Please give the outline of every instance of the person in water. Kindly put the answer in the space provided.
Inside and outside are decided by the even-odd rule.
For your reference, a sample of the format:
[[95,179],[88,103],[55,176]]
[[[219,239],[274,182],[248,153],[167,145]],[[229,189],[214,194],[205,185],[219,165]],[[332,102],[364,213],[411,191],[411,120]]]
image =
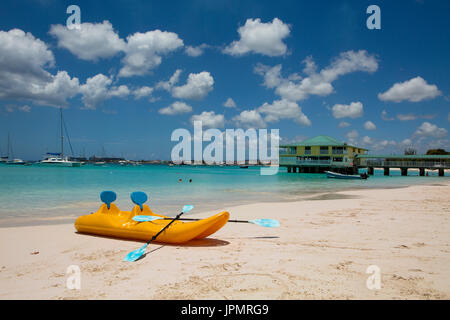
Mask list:
[[180,177],[179,182],[182,182],[182,179]]
[[192,179],[189,179],[190,184],[192,181]]

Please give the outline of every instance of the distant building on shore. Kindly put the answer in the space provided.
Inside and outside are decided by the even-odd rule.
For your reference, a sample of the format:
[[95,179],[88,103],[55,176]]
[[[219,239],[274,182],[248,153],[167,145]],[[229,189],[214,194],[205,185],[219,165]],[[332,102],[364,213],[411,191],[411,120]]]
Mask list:
[[280,144],[279,163],[280,167],[287,167],[289,172],[312,173],[322,173],[327,170],[336,172],[349,173],[354,173],[356,169],[354,165],[354,158],[358,155],[363,155],[369,150],[364,148],[347,144],[329,136],[321,135],[299,142],[281,145]]

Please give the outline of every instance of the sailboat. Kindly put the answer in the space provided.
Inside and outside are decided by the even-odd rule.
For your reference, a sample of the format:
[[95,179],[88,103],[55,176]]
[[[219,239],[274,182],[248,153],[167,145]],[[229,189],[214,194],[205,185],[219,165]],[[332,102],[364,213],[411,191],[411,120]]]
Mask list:
[[60,119],[61,141],[61,152],[59,153],[51,153],[47,152],[45,158],[38,163],[41,165],[51,166],[72,167],[81,167],[82,163],[77,161],[71,161],[68,157],[64,157],[64,142],[63,127],[63,123],[62,108],[60,108]]
[[[15,158],[14,157],[12,147],[12,145],[10,141],[10,134],[8,134],[8,156],[6,157],[2,157],[2,159],[6,164],[11,165],[24,165],[27,163],[21,159]],[[10,159],[10,154],[11,156],[12,159]]]

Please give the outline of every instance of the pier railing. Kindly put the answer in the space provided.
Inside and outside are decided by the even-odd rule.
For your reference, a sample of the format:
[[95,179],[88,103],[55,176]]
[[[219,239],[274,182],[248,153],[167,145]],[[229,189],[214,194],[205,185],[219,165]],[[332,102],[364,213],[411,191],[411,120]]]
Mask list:
[[437,168],[435,169],[444,168],[450,168],[450,162],[425,161],[398,161],[376,160],[368,160],[364,161],[360,161],[357,165],[367,167],[387,167],[420,168]]

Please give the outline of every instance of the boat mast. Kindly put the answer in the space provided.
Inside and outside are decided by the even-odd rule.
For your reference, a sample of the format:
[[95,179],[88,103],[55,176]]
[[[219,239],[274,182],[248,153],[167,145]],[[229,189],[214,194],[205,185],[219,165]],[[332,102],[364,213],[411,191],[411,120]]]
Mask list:
[[60,122],[61,138],[61,159],[63,159],[63,151],[64,153],[63,146],[64,145],[63,138],[64,140],[63,133],[63,126],[62,111],[62,107],[60,107]]
[[10,134],[8,131],[8,143],[7,156],[9,160],[10,157],[10,148],[11,150],[10,143]]

